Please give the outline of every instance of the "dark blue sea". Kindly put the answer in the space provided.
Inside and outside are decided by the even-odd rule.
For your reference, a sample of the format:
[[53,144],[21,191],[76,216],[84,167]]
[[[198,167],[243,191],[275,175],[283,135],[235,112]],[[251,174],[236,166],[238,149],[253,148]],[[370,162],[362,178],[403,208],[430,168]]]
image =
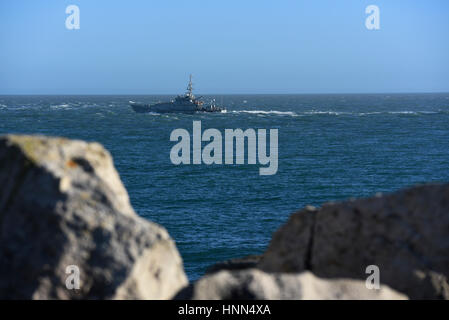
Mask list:
[[[166,227],[180,250],[188,276],[191,280],[198,278],[208,266],[218,261],[263,252],[273,233],[292,213],[308,204],[318,205],[326,201],[366,196],[379,192],[387,192],[418,183],[434,181],[449,181],[449,93],[436,94],[303,95],[234,95],[216,96],[228,109],[226,113],[185,115],[181,114],[135,114],[127,104],[129,100],[148,102],[167,100],[170,96],[0,96],[0,133],[38,133],[100,142],[110,151],[136,211],[139,215]],[[170,142],[170,133],[177,128],[185,128],[191,133],[193,120],[202,120],[202,128],[231,129],[263,128],[279,130],[279,169],[275,176],[259,176],[259,165],[173,165],[170,160],[170,151],[175,142]]]

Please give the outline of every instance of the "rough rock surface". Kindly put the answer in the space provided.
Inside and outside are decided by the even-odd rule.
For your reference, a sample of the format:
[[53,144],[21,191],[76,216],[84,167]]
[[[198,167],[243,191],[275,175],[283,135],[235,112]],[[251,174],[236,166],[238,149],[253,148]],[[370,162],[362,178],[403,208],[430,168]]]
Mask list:
[[178,299],[186,299],[201,300],[210,299],[219,300],[238,299],[271,300],[294,300],[298,299],[307,300],[328,300],[361,299],[381,299],[402,300],[408,298],[404,295],[399,293],[383,285],[378,289],[367,289],[364,281],[345,279],[321,279],[306,271],[298,274],[272,274],[266,273],[257,269],[246,269],[248,270],[232,271],[224,270],[204,277],[199,280],[189,287],[180,292],[176,297]]
[[[100,144],[59,138],[50,138],[38,136],[10,136],[0,137],[0,299],[70,299],[74,298],[95,299],[168,299],[188,283],[183,269],[182,262],[174,243],[164,228],[138,217],[130,205],[127,193],[121,182],[108,152]],[[66,289],[67,269],[68,265],[77,265],[80,271],[80,288],[73,290]]]
[[379,194],[374,197],[337,203],[329,203],[318,209],[308,207],[292,215],[287,222],[274,235],[271,242],[258,267],[269,272],[298,272],[309,270],[319,277],[367,279],[366,266],[377,265],[380,270],[380,282],[415,299],[449,299],[449,184],[443,185],[423,185],[386,195]]

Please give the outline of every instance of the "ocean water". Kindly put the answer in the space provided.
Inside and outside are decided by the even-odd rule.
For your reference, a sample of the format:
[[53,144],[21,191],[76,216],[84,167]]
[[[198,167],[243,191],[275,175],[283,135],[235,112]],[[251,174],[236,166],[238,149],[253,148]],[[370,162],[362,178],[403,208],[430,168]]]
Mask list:
[[[100,142],[111,152],[117,169],[130,195],[132,204],[138,214],[165,227],[174,239],[183,258],[186,271],[191,281],[201,276],[207,266],[222,260],[263,252],[268,244],[272,234],[292,213],[308,204],[318,205],[326,201],[366,196],[379,192],[387,192],[418,183],[434,181],[449,181],[449,93],[435,94],[317,95],[234,95],[216,96],[228,109],[226,113],[185,115],[181,114],[135,114],[127,104],[128,100],[154,102],[171,98],[167,96],[0,96],[0,133],[38,133]],[[177,128],[185,128],[191,133],[193,120],[202,120],[202,129],[217,128],[223,133],[225,128],[277,128],[279,132],[279,169],[275,176],[259,176],[259,165],[173,165],[170,160],[170,151],[175,142],[169,142],[170,133]]]

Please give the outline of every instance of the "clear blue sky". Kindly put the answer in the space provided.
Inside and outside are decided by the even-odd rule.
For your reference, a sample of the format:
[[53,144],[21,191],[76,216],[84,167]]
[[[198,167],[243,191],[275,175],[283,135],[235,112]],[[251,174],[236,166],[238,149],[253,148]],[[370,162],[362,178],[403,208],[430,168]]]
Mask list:
[[[194,73],[197,93],[321,93],[374,92],[449,92],[449,0],[338,0],[181,0],[109,0],[0,0],[0,94],[147,94],[176,93],[184,91],[189,73]],[[80,30],[66,30],[65,25],[65,7],[71,4],[78,4],[81,14]],[[365,28],[365,7],[371,3],[380,7],[380,30],[370,31]]]

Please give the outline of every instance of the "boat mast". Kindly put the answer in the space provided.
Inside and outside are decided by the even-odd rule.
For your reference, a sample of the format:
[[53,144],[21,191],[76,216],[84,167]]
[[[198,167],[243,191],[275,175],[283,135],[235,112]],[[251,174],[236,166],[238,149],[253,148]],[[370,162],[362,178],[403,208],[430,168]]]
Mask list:
[[192,96],[193,87],[192,80],[192,76],[190,73],[189,83],[187,88],[187,92],[189,96]]

